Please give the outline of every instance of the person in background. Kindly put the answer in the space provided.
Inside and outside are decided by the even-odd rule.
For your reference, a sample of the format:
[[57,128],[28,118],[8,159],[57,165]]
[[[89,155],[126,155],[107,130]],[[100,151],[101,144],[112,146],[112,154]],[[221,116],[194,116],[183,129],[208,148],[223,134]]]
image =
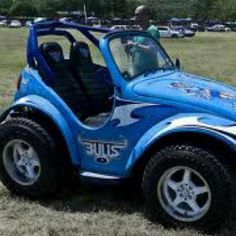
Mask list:
[[142,31],[146,31],[148,34],[154,38],[154,40],[149,39],[148,38],[148,37],[139,36],[135,36],[133,39],[128,41],[126,45],[126,49],[127,55],[131,55],[132,56],[133,66],[133,75],[138,75],[143,73],[147,71],[154,70],[158,67],[157,55],[155,53],[155,49],[156,45],[153,41],[155,40],[158,41],[160,40],[160,34],[158,30],[155,26],[150,24],[150,9],[143,5],[138,7],[135,11],[135,17],[136,23],[140,26],[140,30]]
[[160,34],[158,28],[153,25],[150,24],[151,12],[149,8],[143,5],[137,7],[135,11],[135,19],[136,23],[140,26],[140,30],[148,32],[148,33],[158,41],[160,40]]

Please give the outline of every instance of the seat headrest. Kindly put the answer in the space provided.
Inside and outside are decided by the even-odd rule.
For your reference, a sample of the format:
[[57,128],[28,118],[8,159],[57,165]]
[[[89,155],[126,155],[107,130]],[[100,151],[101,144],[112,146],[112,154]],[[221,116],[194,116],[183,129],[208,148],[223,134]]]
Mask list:
[[50,67],[54,67],[56,66],[64,63],[64,57],[62,48],[58,43],[54,42],[44,42],[46,43],[42,43],[39,48],[44,58]]
[[77,66],[83,67],[86,66],[93,65],[92,59],[91,56],[89,47],[87,43],[83,42],[76,42],[71,46],[70,56],[72,63],[76,65]]

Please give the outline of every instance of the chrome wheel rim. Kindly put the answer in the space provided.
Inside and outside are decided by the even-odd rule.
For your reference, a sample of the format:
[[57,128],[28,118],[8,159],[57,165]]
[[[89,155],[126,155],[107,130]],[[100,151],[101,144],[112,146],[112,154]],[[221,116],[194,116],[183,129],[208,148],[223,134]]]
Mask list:
[[201,174],[191,168],[182,166],[177,166],[179,167],[174,167],[164,172],[159,181],[157,186],[157,190],[158,198],[163,208],[168,214],[174,218],[179,221],[187,222],[191,222],[196,221],[203,217],[208,211],[210,207],[212,198],[210,188],[207,182]]
[[40,175],[41,171],[41,165],[37,154],[33,147],[28,143],[22,140],[16,139],[17,140],[12,140],[8,142],[5,146],[3,150],[3,163],[6,171],[13,180],[19,184],[25,186],[34,184],[38,179]]

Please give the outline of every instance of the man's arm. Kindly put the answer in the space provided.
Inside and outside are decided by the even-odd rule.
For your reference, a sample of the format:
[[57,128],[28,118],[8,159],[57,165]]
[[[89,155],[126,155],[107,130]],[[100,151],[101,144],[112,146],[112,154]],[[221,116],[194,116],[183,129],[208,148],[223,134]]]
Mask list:
[[127,45],[133,48],[142,50],[143,52],[151,54],[153,53],[152,47],[149,45],[145,45],[137,42],[129,41]]

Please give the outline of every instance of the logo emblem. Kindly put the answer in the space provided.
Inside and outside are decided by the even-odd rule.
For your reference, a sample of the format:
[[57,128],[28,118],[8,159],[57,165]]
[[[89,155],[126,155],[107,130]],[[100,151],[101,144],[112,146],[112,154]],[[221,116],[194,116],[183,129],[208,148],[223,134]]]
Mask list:
[[117,159],[119,159],[121,152],[121,151],[125,149],[127,145],[127,141],[117,141],[113,142],[97,140],[91,140],[81,139],[80,137],[79,142],[82,144],[87,155],[92,156],[95,160],[96,162],[104,164],[108,163],[112,160]]

